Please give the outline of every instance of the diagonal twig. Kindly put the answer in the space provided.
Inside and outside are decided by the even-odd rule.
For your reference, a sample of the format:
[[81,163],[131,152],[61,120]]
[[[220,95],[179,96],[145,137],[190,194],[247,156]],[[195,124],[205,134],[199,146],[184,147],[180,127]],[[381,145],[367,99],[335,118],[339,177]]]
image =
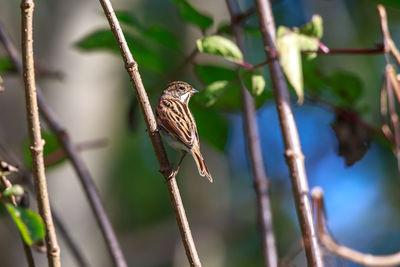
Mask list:
[[170,196],[185,249],[187,257],[191,266],[201,266],[201,264],[195,245],[186,215],[175,177],[170,178],[172,171],[172,166],[169,161],[159,133],[158,134],[157,125],[155,119],[146,91],[142,82],[140,74],[138,70],[138,66],[131,53],[128,46],[118,20],[113,9],[111,2],[108,0],[99,0],[102,6],[121,53],[127,71],[129,75],[142,111],[149,135],[157,158],[160,165],[160,170],[167,182],[166,182]]
[[[71,252],[77,263],[81,267],[87,267],[89,266],[88,262],[82,253],[77,242],[74,241],[69,232],[67,228],[54,208],[55,207],[51,207],[53,217],[56,228],[62,237],[67,247]],[[1,156],[12,162],[17,166],[20,166],[16,178],[20,179],[20,183],[27,185],[28,189],[34,192],[33,187],[31,172],[24,165],[21,159],[12,151],[6,146],[4,141],[0,139],[0,148]]]
[[400,265],[400,252],[395,253],[390,255],[384,255],[380,256],[362,253],[340,244],[335,241],[326,230],[327,229],[326,222],[327,221],[323,199],[323,190],[318,187],[312,189],[312,198],[314,211],[316,215],[318,234],[321,241],[327,249],[332,253],[341,257],[362,265],[371,266],[396,266]]
[[28,129],[30,141],[30,148],[33,166],[32,170],[35,183],[35,188],[37,199],[39,212],[44,222],[46,234],[45,238],[46,242],[48,263],[50,267],[57,267],[61,266],[60,257],[60,249],[57,240],[51,212],[46,180],[43,154],[44,142],[42,138],[40,125],[35,83],[34,63],[33,54],[33,16],[34,4],[33,0],[22,0],[21,4],[22,30],[22,44],[23,74],[25,89],[26,108],[28,125]]
[[[269,195],[269,181],[264,167],[264,163],[259,134],[254,99],[246,88],[241,78],[239,77],[242,99],[243,108],[244,130],[248,148],[250,153],[251,165],[254,178],[253,182],[257,200],[258,220],[261,233],[262,249],[264,260],[264,266],[273,267],[278,266],[278,259],[272,223],[272,214]],[[239,48],[245,57],[244,41],[242,28],[237,24],[234,23],[235,18],[238,13],[236,3],[232,0],[226,0],[231,18],[234,35]]]
[[[278,60],[276,60],[268,65],[274,91],[275,100],[285,147],[285,156],[290,172],[293,193],[297,214],[303,238],[304,246],[309,267],[310,266],[323,266],[322,254],[316,236],[312,216],[310,199],[309,198],[309,191],[303,155],[296,124],[291,106],[289,92],[285,78]],[[257,8],[257,13],[266,56],[269,60],[272,51],[276,50],[275,42],[276,40],[276,29],[270,2],[266,0],[255,0]]]
[[[40,89],[37,85],[37,99],[40,113],[43,118],[52,131],[55,133],[58,141],[64,150],[80,180],[101,231],[106,242],[106,245],[112,257],[114,264],[119,267],[126,266],[126,262],[110,221],[101,202],[99,195],[90,173],[79,153],[78,149],[71,140],[68,133],[58,121],[54,112],[50,108],[45,101]],[[12,42],[10,38],[5,31],[4,27],[0,23],[0,40],[3,44],[13,64],[18,71],[22,74],[22,64],[19,58],[19,54]]]
[[[21,234],[19,233],[20,238],[22,243],[26,259],[29,267],[35,267],[35,263],[33,257],[31,248],[25,242]],[[6,176],[0,175],[1,183],[5,189],[12,187],[12,183],[8,180]],[[15,206],[18,206],[18,204],[15,198],[16,197],[12,195],[10,198],[11,203]],[[2,160],[1,163],[3,163]],[[0,171],[1,173],[1,168]]]

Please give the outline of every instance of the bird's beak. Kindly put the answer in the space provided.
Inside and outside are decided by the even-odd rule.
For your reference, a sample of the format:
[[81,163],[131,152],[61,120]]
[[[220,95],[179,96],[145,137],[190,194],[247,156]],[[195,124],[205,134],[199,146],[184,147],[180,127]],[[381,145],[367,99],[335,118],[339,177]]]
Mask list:
[[191,90],[192,94],[198,93],[199,91],[193,88]]

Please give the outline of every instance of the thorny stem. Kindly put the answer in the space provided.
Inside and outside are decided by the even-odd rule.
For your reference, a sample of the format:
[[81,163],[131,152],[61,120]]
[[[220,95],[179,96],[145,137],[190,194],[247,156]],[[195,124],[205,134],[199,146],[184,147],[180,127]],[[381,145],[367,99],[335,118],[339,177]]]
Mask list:
[[120,50],[127,71],[129,75],[141,108],[147,128],[156,156],[160,165],[160,170],[167,182],[169,192],[171,200],[173,206],[188,260],[191,266],[199,267],[201,264],[193,239],[182,201],[176,181],[174,176],[170,179],[169,179],[172,172],[172,166],[169,161],[159,133],[158,133],[155,119],[146,91],[142,82],[140,74],[138,70],[138,66],[131,53],[128,46],[118,20],[113,9],[111,2],[108,0],[99,0],[102,6]]
[[39,212],[44,221],[46,232],[46,242],[48,262],[51,267],[61,267],[60,256],[60,249],[57,240],[51,212],[47,189],[43,153],[44,141],[41,136],[41,132],[39,118],[35,82],[33,50],[33,16],[34,2],[31,0],[23,0],[21,3],[22,29],[23,75],[25,87],[26,105],[28,125],[28,129],[30,140],[30,145],[33,167],[33,174],[35,182],[35,189],[37,197]]
[[[55,114],[47,104],[38,86],[36,86],[37,92],[37,98],[40,114],[54,133],[65,152],[78,176],[88,199],[93,212],[105,240],[106,245],[112,257],[114,264],[119,267],[123,267],[127,265],[125,260],[114,231],[105,211],[90,173],[87,167],[83,161],[76,146],[73,143],[68,133],[58,121]],[[9,55],[12,62],[16,69],[22,74],[22,64],[19,58],[18,52],[4,29],[0,23],[0,39]]]
[[[304,163],[304,156],[302,152],[296,124],[293,113],[291,108],[290,97],[286,81],[278,60],[269,64],[270,76],[271,77],[278,114],[285,147],[285,157],[290,170],[290,174],[294,199],[299,222],[303,238],[307,261],[309,266],[317,266],[319,267],[324,265],[313,222],[311,208],[307,178]],[[266,0],[255,0],[257,8],[257,13],[266,56],[269,60],[271,56],[271,51],[276,49],[275,44],[276,38],[275,34],[276,30],[270,3]]]
[[[253,183],[257,198],[258,219],[261,235],[262,250],[264,258],[264,266],[273,267],[278,266],[278,259],[272,221],[272,214],[269,195],[269,181],[265,169],[258,128],[255,104],[253,98],[245,87],[241,78],[239,77],[242,98],[244,123],[244,130],[247,141],[247,146],[250,153],[251,165],[254,178]],[[234,20],[237,13],[236,3],[232,0],[226,0],[232,23],[232,27],[236,40],[237,45],[245,57],[245,48],[242,28],[238,24],[234,24]]]
[[314,211],[316,215],[317,225],[318,232],[319,238],[324,245],[327,250],[334,254],[346,259],[365,266],[396,266],[400,265],[400,252],[395,253],[390,255],[379,256],[368,254],[362,253],[337,243],[330,235],[325,229],[327,229],[326,222],[327,221],[323,199],[323,190],[318,187],[312,189],[312,198]]
[[[26,259],[29,267],[35,267],[35,263],[33,257],[31,248],[25,242],[21,234],[19,234],[23,247]],[[10,181],[5,177],[7,176],[2,176],[0,177],[1,181],[2,185],[3,185],[4,189],[10,188],[12,185]],[[14,206],[18,206],[18,204],[15,199],[15,196],[11,196],[10,198],[11,202]]]

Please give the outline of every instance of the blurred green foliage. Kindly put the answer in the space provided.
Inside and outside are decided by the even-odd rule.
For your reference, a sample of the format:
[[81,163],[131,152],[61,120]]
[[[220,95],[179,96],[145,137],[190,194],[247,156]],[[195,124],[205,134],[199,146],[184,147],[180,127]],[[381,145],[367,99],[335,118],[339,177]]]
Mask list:
[[33,211],[29,209],[20,207],[16,207],[11,204],[5,204],[6,207],[12,219],[18,228],[19,232],[20,232],[22,237],[26,244],[30,245],[30,246],[37,242],[42,240],[45,235],[45,228],[42,219],[38,214]]

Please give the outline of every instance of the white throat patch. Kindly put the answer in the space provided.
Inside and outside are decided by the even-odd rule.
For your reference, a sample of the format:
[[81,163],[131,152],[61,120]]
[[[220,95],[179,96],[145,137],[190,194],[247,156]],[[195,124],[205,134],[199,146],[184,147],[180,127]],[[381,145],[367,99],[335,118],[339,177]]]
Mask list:
[[190,96],[190,92],[186,92],[188,93],[183,94],[180,98],[181,101],[185,103],[186,103],[188,99]]

